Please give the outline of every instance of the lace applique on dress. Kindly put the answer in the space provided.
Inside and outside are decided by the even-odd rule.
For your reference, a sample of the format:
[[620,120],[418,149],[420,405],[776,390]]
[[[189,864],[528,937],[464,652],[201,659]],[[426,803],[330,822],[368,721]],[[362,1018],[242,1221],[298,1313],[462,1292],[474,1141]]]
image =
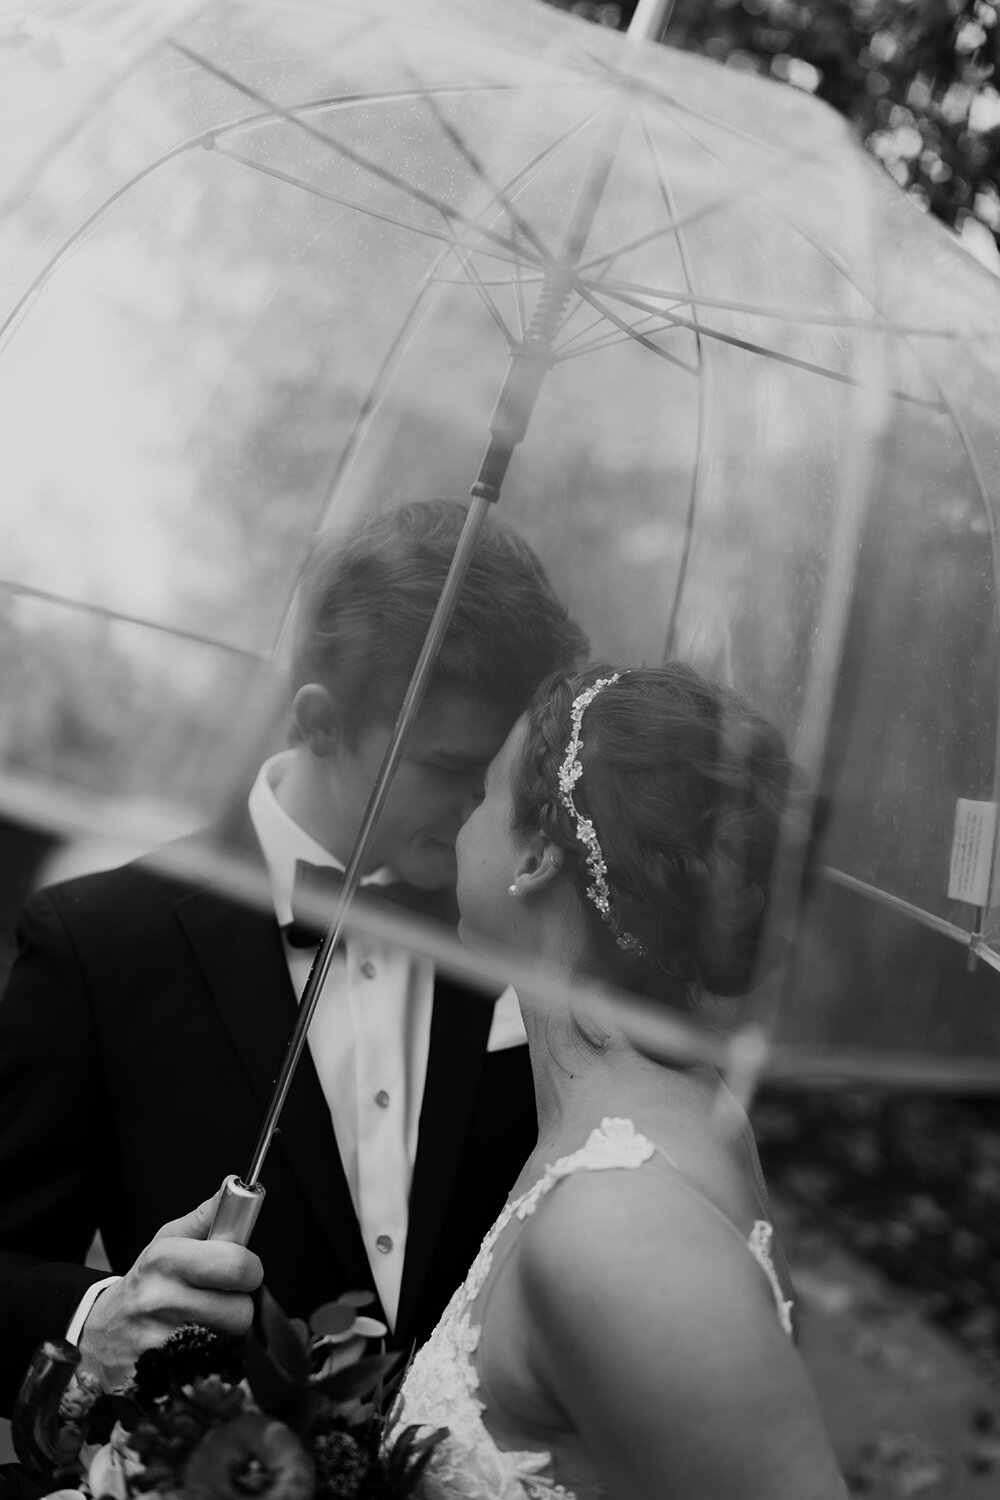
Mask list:
[[[506,1450],[498,1447],[482,1419],[485,1406],[479,1395],[479,1377],[472,1360],[479,1343],[480,1327],[471,1321],[471,1310],[489,1274],[496,1242],[513,1217],[524,1220],[558,1181],[578,1170],[635,1169],[651,1158],[657,1148],[626,1119],[605,1118],[580,1149],[548,1166],[542,1177],[519,1198],[506,1205],[484,1240],[463,1285],[454,1294],[432,1334],[413,1359],[402,1385],[397,1413],[401,1424],[448,1428],[448,1435],[435,1449],[421,1483],[421,1500],[577,1500],[572,1491],[552,1479],[552,1455],[543,1450]],[[783,1326],[790,1332],[789,1303],[784,1303],[769,1252],[771,1225],[758,1220],[748,1246],[772,1282]]]
[[747,1243],[749,1249],[769,1280],[773,1291],[779,1320],[784,1331],[791,1337],[793,1333],[792,1313],[793,1300],[784,1298],[782,1286],[773,1262],[770,1249],[774,1232],[773,1227],[767,1220],[757,1220],[754,1225]]

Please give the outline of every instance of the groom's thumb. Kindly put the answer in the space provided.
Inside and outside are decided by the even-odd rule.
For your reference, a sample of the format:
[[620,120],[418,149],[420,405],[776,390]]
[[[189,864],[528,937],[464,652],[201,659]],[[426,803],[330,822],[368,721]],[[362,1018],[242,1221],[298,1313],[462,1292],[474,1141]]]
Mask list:
[[187,1214],[166,1223],[158,1230],[156,1238],[170,1237],[203,1240],[207,1239],[213,1223],[217,1206],[223,1189],[220,1189],[216,1194],[204,1201]]

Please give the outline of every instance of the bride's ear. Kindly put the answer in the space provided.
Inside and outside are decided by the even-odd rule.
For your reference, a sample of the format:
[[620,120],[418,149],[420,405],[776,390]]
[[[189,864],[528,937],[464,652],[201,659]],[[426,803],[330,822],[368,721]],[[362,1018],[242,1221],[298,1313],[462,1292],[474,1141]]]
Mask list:
[[520,848],[511,893],[526,899],[547,889],[561,873],[564,855],[561,847],[547,839],[539,832],[532,835]]

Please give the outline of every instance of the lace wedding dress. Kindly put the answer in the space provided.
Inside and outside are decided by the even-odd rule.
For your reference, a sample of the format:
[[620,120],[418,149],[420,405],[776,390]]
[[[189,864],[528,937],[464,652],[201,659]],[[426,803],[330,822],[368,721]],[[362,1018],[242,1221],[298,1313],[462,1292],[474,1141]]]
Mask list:
[[[479,1339],[479,1325],[472,1322],[472,1307],[490,1271],[495,1243],[512,1218],[523,1219],[534,1212],[539,1202],[561,1179],[581,1170],[637,1169],[657,1152],[676,1168],[676,1164],[625,1119],[605,1118],[580,1150],[555,1162],[529,1190],[506,1206],[486,1237],[462,1286],[455,1293],[427,1343],[416,1354],[401,1388],[399,1414],[402,1425],[415,1424],[448,1428],[448,1435],[436,1448],[420,1489],[423,1500],[577,1500],[576,1493],[552,1479],[552,1455],[548,1451],[500,1449],[481,1418],[486,1406],[479,1396],[479,1378],[473,1362]],[[772,1225],[759,1219],[745,1243],[771,1284],[780,1323],[790,1335],[792,1302],[785,1300],[770,1254]],[[702,1201],[732,1229],[720,1211],[693,1188]]]

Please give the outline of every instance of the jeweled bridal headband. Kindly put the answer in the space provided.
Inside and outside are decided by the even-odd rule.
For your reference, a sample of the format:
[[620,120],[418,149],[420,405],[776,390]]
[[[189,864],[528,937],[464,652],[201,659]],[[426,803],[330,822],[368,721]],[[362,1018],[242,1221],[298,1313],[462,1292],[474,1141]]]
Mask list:
[[571,710],[572,732],[558,776],[559,801],[574,820],[576,837],[586,850],[586,864],[592,879],[586,893],[614,934],[617,945],[626,952],[637,957],[648,956],[640,941],[620,927],[612,913],[606,866],[593,821],[581,815],[574,801],[574,789],[583,774],[583,768],[578,756],[582,746],[581,729],[584,712],[602,690],[619,681],[621,674],[617,673],[598,679],[574,699]]

